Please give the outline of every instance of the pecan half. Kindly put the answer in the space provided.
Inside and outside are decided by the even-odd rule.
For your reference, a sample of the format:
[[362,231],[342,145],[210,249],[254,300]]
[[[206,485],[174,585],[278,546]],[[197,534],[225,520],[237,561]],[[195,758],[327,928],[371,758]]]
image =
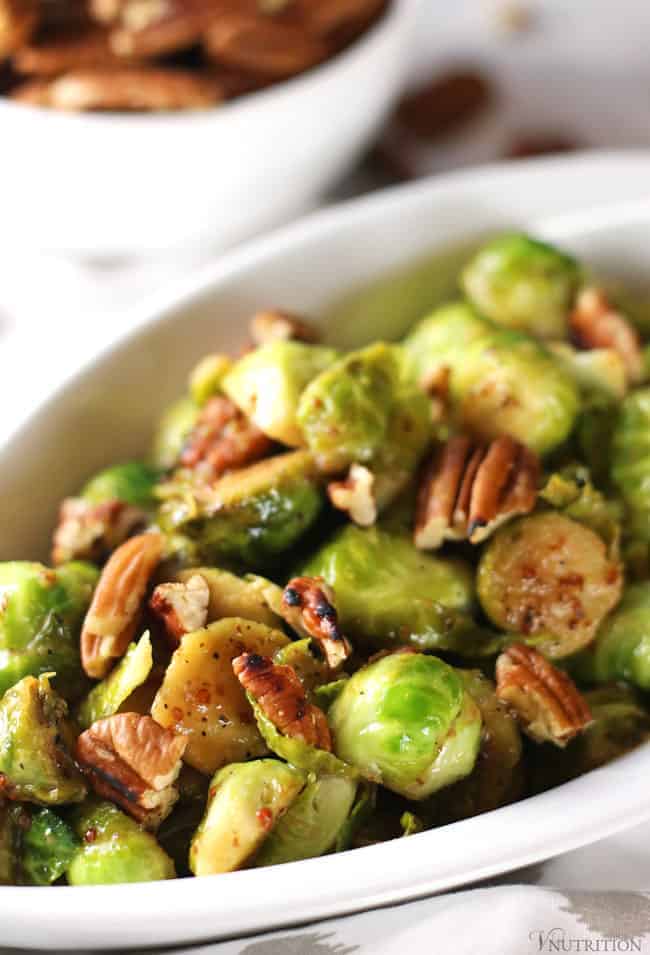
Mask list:
[[551,742],[562,748],[590,724],[592,717],[586,701],[570,678],[554,666],[539,652],[522,644],[513,644],[498,657],[496,665],[497,696],[512,708],[525,733],[537,742]]
[[63,501],[59,513],[59,520],[53,539],[52,561],[56,565],[72,560],[89,560],[95,562],[102,562],[138,528],[143,528],[147,520],[146,515],[139,509],[122,501],[113,500],[94,505],[81,498],[69,498]]
[[581,291],[569,319],[570,332],[575,344],[579,347],[587,349],[608,348],[618,352],[624,363],[628,379],[631,384],[639,384],[644,377],[643,356],[640,337],[629,321],[612,306],[603,290],[595,287],[590,287]]
[[226,471],[239,468],[258,460],[268,454],[272,447],[272,441],[250,421],[236,405],[226,397],[217,396],[210,399],[202,409],[196,424],[188,438],[180,458],[180,464],[195,471],[199,476],[208,481],[220,476]]
[[352,653],[352,647],[340,630],[337,611],[334,605],[334,592],[321,577],[297,577],[289,581],[283,592],[281,607],[282,616],[290,626],[302,635],[315,639],[321,649],[329,667],[336,670]]
[[101,679],[109,672],[112,663],[124,654],[137,626],[142,604],[149,581],[161,557],[163,546],[163,537],[157,533],[146,533],[129,539],[114,552],[103,569],[83,625],[81,635],[81,658],[84,671],[92,678]]
[[111,33],[110,41],[112,49],[121,56],[153,57],[171,53],[188,47],[199,41],[202,33],[209,25],[223,5],[207,0],[126,0],[118,14],[112,18],[116,24]]
[[70,70],[111,66],[119,62],[116,56],[110,49],[107,32],[97,29],[90,29],[82,32],[78,31],[54,35],[44,40],[25,45],[14,54],[13,65],[16,71],[21,74],[39,77],[53,76]]
[[481,543],[498,527],[515,516],[529,513],[535,505],[540,471],[539,460],[533,452],[509,436],[498,437],[489,445],[475,444],[468,436],[460,435],[452,438],[434,453],[423,468],[416,509],[415,544],[420,549],[436,549],[446,540],[468,540],[473,544]]
[[310,343],[317,341],[318,337],[313,327],[306,323],[303,319],[289,313],[278,310],[264,310],[256,313],[251,320],[250,328],[251,338],[257,347],[277,341],[288,341],[292,340]]
[[350,467],[347,477],[341,481],[331,482],[327,485],[327,492],[332,505],[339,510],[346,512],[354,523],[360,526],[371,526],[376,522],[378,510],[374,492],[375,477],[371,471],[364,466],[355,463]]
[[326,716],[318,707],[308,702],[304,687],[292,667],[274,664],[270,658],[251,653],[244,653],[233,660],[233,670],[242,686],[255,700],[264,714],[283,735],[299,739],[309,745],[332,752],[331,736]]
[[206,53],[217,62],[225,66],[279,79],[291,76],[309,68],[326,58],[329,49],[319,38],[299,26],[274,20],[270,17],[233,13],[216,19],[206,31],[203,40]]
[[96,722],[77,739],[76,759],[93,788],[98,794],[116,803],[147,828],[156,828],[170,812],[178,797],[178,789],[173,785],[180,771],[187,740],[162,727],[149,716],[132,713],[121,713]]
[[23,45],[29,39],[37,24],[39,10],[37,0],[0,0],[0,61],[11,55]]
[[204,577],[199,574],[194,574],[185,582],[162,583],[156,587],[150,600],[149,605],[154,614],[163,622],[168,642],[173,649],[177,647],[184,635],[203,628],[207,621],[210,592]]

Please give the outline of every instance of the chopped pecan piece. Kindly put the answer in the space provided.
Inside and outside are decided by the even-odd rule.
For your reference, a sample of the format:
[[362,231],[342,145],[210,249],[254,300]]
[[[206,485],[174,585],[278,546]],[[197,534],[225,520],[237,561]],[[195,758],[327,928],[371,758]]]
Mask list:
[[119,62],[116,56],[110,49],[107,32],[97,29],[90,29],[82,32],[76,31],[51,36],[44,40],[36,41],[24,46],[13,55],[13,66],[18,73],[39,77],[53,76],[70,70],[111,66]]
[[283,735],[299,739],[309,745],[332,752],[331,736],[327,719],[322,710],[307,701],[304,687],[292,667],[274,664],[270,658],[252,653],[244,653],[233,660],[233,670],[242,686],[255,700],[264,714]]
[[93,788],[98,794],[116,803],[137,820],[152,829],[156,828],[170,812],[178,797],[178,789],[173,785],[180,771],[187,740],[162,727],[149,716],[132,713],[121,713],[93,723],[77,740],[76,759]]
[[218,17],[206,30],[203,41],[207,54],[217,62],[225,66],[279,79],[299,73],[315,65],[327,56],[328,48],[319,38],[297,25],[277,21],[270,17],[235,13]]
[[106,501],[99,504],[92,504],[80,498],[68,498],[62,502],[59,514],[59,521],[53,537],[52,561],[56,565],[72,560],[80,559],[101,562],[106,559],[113,550],[120,545],[136,530],[144,527],[148,518],[140,509],[119,500]]
[[162,583],[156,587],[150,600],[150,608],[163,622],[168,640],[172,648],[176,648],[184,635],[203,628],[207,621],[210,592],[204,577],[199,574],[194,574],[185,582]]
[[335,669],[349,657],[352,651],[350,643],[340,630],[337,611],[334,605],[334,593],[322,577],[299,577],[291,579],[283,591],[281,608],[282,616],[298,633],[315,639],[321,649],[330,668]]
[[421,549],[436,549],[446,540],[468,540],[473,544],[481,543],[498,527],[515,516],[529,513],[535,506],[540,469],[539,460],[532,451],[508,436],[497,438],[487,446],[474,443],[469,437],[461,435],[452,438],[434,453],[424,467],[417,500],[415,535],[415,545]]
[[643,356],[640,337],[629,321],[613,307],[602,289],[591,287],[583,290],[578,296],[575,307],[570,316],[569,323],[572,338],[577,346],[585,349],[608,348],[618,352],[624,363],[630,384],[639,384],[644,377]]
[[149,581],[161,557],[163,546],[163,537],[157,533],[146,533],[129,539],[114,552],[103,569],[83,625],[81,636],[81,656],[83,668],[87,675],[101,680],[109,671],[113,662],[124,654],[134,634]]
[[496,668],[497,696],[511,707],[527,735],[538,742],[551,742],[562,748],[590,724],[592,717],[587,703],[571,679],[564,673],[555,667],[539,652],[522,644],[513,644],[498,657]]
[[0,0],[0,61],[11,55],[23,45],[29,39],[35,28],[38,20],[39,6],[36,0]]
[[220,476],[226,471],[239,468],[258,460],[268,454],[272,447],[272,441],[250,421],[229,398],[217,396],[210,399],[202,409],[196,424],[189,437],[180,458],[181,465],[194,471],[201,477],[208,481]]
[[375,477],[371,471],[364,466],[355,463],[350,468],[347,476],[344,480],[328,483],[327,492],[333,506],[339,510],[347,512],[351,520],[359,526],[372,526],[377,520],[377,505],[374,492]]
[[251,320],[250,331],[252,340],[257,347],[277,341],[287,341],[292,340],[310,343],[316,341],[318,336],[313,328],[302,319],[289,313],[278,310],[264,310],[256,313]]

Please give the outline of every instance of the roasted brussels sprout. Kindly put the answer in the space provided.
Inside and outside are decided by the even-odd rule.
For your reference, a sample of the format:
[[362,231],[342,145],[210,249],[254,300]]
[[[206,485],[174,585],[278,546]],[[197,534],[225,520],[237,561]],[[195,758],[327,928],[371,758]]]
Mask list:
[[145,632],[137,644],[131,643],[124,656],[108,676],[94,687],[80,704],[76,712],[76,719],[81,729],[86,729],[94,722],[112,715],[118,711],[120,707],[137,688],[146,682],[153,665],[153,654],[149,633]]
[[81,843],[67,870],[67,880],[72,885],[88,885],[156,881],[174,878],[175,872],[173,863],[151,834],[142,829],[134,820],[119,810],[111,803],[92,799],[77,809],[72,816],[72,825]]
[[170,406],[161,419],[154,439],[151,457],[153,466],[161,470],[168,470],[176,465],[186,440],[195,424],[200,410],[197,404],[189,397],[182,397]]
[[273,582],[251,574],[243,578],[221,569],[208,567],[199,567],[181,571],[175,576],[176,580],[185,583],[198,573],[205,581],[209,590],[208,622],[216,621],[225,617],[241,617],[278,628],[282,626],[281,618],[277,612],[282,600],[282,589]]
[[308,452],[298,451],[279,455],[226,475],[210,486],[196,483],[181,475],[159,490],[164,499],[160,517],[163,528],[170,533],[179,530],[195,540],[203,558],[209,561],[233,561],[245,563],[250,567],[264,567],[279,553],[290,548],[314,522],[321,510],[323,499],[313,459]]
[[50,885],[64,875],[80,846],[80,841],[68,824],[50,809],[43,809],[33,814],[22,834],[20,860],[22,881],[36,885]]
[[291,447],[298,447],[305,444],[304,437],[296,417],[301,394],[306,386],[337,359],[337,352],[330,348],[293,341],[277,341],[254,350],[239,360],[222,382],[223,391],[266,435]]
[[36,677],[27,676],[7,691],[0,702],[0,787],[10,799],[46,804],[57,804],[82,801],[86,794],[86,787],[82,776],[68,752],[65,741],[70,735],[65,723],[67,704],[51,688],[47,676]]
[[99,573],[92,565],[77,562],[64,565],[53,571],[38,563],[15,561],[0,564],[0,695],[24,676],[55,672],[54,686],[68,696],[75,697],[84,686],[79,653],[79,632],[84,615],[89,605]]
[[470,302],[484,315],[499,325],[526,331],[540,338],[562,338],[566,332],[568,315],[574,301],[580,279],[580,270],[576,261],[552,246],[522,234],[509,234],[495,238],[481,247],[462,272],[462,286]]
[[264,759],[246,763],[233,763],[220,770],[210,784],[210,796],[204,817],[192,841],[190,851],[190,869],[197,876],[233,871],[245,865],[268,836],[280,816],[285,813],[305,786],[306,780],[302,773],[292,767],[273,759]]
[[592,645],[568,662],[571,671],[582,681],[589,683],[605,683],[616,680],[625,680],[645,690],[650,690],[650,583],[636,583],[627,587],[618,606],[602,623]]
[[479,749],[482,723],[480,712],[457,671],[435,657],[409,651],[390,654],[360,669],[348,682],[330,708],[328,715],[336,743],[336,753],[343,760],[357,767],[366,778],[408,798],[420,800],[468,775],[473,769]]
[[92,504],[98,504],[113,500],[117,500],[147,510],[153,508],[155,504],[153,489],[159,477],[159,471],[144,462],[133,461],[105,469],[90,479],[80,492],[80,497]]
[[619,602],[622,585],[622,565],[609,555],[605,543],[594,531],[560,513],[549,511],[528,516],[500,529],[487,545],[480,560],[477,579],[477,590],[483,609],[495,624],[507,631],[517,633],[532,641],[541,652],[553,658],[568,656],[590,643],[605,616]]
[[462,306],[445,306],[420,322],[405,340],[404,346],[416,379],[425,385],[439,376],[442,368],[449,369],[448,390],[452,417],[459,427],[488,441],[507,433],[541,455],[563,443],[573,428],[579,407],[578,390],[573,380],[543,346],[525,334],[498,328]]
[[622,403],[619,416],[613,429],[611,448],[611,476],[627,507],[627,530],[629,535],[650,542],[650,388],[644,388],[633,392]]
[[473,605],[472,573],[469,567],[459,560],[431,556],[416,549],[409,538],[374,528],[365,529],[349,526],[336,533],[335,537],[310,559],[302,571],[309,576],[322,576],[335,591],[341,627],[357,646],[388,648],[410,643],[418,648],[452,651],[467,656],[496,652],[493,636],[473,623],[469,614]]
[[221,392],[223,380],[232,367],[232,361],[228,356],[221,354],[209,354],[199,361],[190,374],[189,385],[190,394],[196,405],[200,408],[212,397]]
[[258,732],[244,692],[232,670],[232,660],[245,651],[271,656],[289,642],[285,635],[262,624],[240,618],[227,618],[211,624],[206,628],[185,636],[173,656],[152,707],[152,715],[158,723],[187,737],[189,741],[184,758],[187,763],[203,773],[211,773],[228,763],[263,755],[267,748]]

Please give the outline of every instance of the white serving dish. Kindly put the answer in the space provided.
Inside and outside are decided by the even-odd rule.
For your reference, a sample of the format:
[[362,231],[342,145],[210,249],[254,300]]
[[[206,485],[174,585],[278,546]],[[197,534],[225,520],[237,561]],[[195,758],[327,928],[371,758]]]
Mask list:
[[419,0],[396,0],[388,14],[345,52],[302,76],[212,110],[171,114],[110,115],[88,114],[72,115],[21,105],[0,97],[0,137],[4,183],[0,236],[0,246],[70,253],[86,257],[146,256],[181,248],[185,251],[219,249],[291,219],[311,208],[370,142],[399,91],[408,62]]
[[[332,209],[238,251],[133,317],[140,326],[68,380],[0,446],[0,559],[44,556],[58,501],[98,467],[142,452],[161,408],[182,389],[188,368],[205,351],[240,344],[245,336],[245,320],[254,307],[275,304],[318,316],[332,299],[393,269],[486,231],[516,225],[556,239],[599,268],[641,281],[650,268],[650,202],[635,201],[647,195],[649,156],[631,154],[548,160],[479,171],[424,183]],[[538,861],[602,838],[650,818],[646,781],[650,776],[650,747],[645,746],[616,762],[547,793],[482,816],[409,838],[326,858],[206,878],[151,884],[77,888],[0,887],[0,937],[3,945],[65,949],[149,946],[229,937],[340,914],[439,891]],[[358,313],[359,321],[375,309],[378,323],[387,297],[382,291]],[[344,323],[348,342],[360,336],[361,328],[350,324],[351,309]],[[413,309],[415,298],[393,293],[393,300]],[[446,283],[431,280],[428,298]]]

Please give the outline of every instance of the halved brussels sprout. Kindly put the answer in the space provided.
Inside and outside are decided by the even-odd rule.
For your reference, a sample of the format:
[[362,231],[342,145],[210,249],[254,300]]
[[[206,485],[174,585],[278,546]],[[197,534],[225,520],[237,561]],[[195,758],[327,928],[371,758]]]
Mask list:
[[194,483],[182,475],[161,488],[159,493],[165,498],[160,515],[162,526],[167,532],[180,530],[195,541],[203,558],[209,561],[230,560],[257,567],[266,565],[279,553],[289,549],[315,521],[324,502],[313,458],[306,451],[297,451],[269,458],[248,467],[226,475],[210,486]]
[[245,865],[269,835],[280,816],[286,812],[303,789],[306,781],[302,773],[292,767],[273,759],[264,759],[246,763],[233,763],[218,771],[210,786],[210,796],[204,817],[192,841],[190,849],[190,867],[195,876],[200,876],[232,871]]
[[356,782],[341,776],[326,776],[310,780],[285,813],[277,822],[254,859],[254,866],[265,866],[321,856],[334,847],[353,807],[357,788]]
[[650,387],[633,391],[622,403],[619,416],[613,429],[611,449],[611,477],[622,496],[628,510],[627,531],[631,535],[650,542]]
[[135,690],[147,681],[153,665],[153,655],[150,636],[147,630],[137,643],[130,644],[124,656],[108,676],[94,687],[80,704],[76,712],[76,720],[82,730],[86,729],[94,722],[117,713],[120,707]]
[[489,541],[480,560],[477,579],[477,590],[483,609],[495,624],[507,631],[521,634],[524,641],[531,640],[539,651],[552,658],[568,656],[590,643],[605,616],[619,602],[622,585],[622,565],[610,556],[604,542],[594,531],[560,513],[549,511],[522,518],[500,529]]
[[79,655],[79,634],[83,618],[88,608],[100,572],[91,565],[79,562],[68,563],[52,570],[39,563],[15,561],[0,563],[0,696],[24,676],[56,672],[55,686],[67,696],[75,697],[85,686]]
[[23,679],[5,693],[0,703],[0,777],[3,781],[3,788],[12,799],[47,804],[56,804],[81,801],[86,796],[86,787],[82,776],[68,752],[65,740],[70,736],[65,724],[67,705],[51,688],[47,676],[36,678],[30,676]]
[[134,820],[111,803],[92,799],[73,812],[71,823],[81,843],[67,870],[67,880],[72,885],[89,885],[154,881],[170,879],[176,877],[173,863],[151,834],[142,829]]
[[232,367],[232,360],[226,355],[217,353],[208,355],[199,361],[190,374],[189,383],[189,391],[193,400],[198,407],[205,405],[210,398],[221,392],[224,379]]
[[545,454],[564,442],[572,430],[579,408],[579,393],[573,380],[543,346],[525,334],[498,328],[467,309],[459,311],[462,323],[458,324],[459,306],[446,306],[420,322],[403,343],[418,381],[432,380],[444,367],[449,370],[449,395],[452,415],[458,426],[486,440],[509,434],[540,454]]
[[21,860],[22,880],[30,884],[39,885],[50,885],[64,875],[80,846],[80,840],[69,826],[57,815],[49,809],[44,809],[32,814],[29,826],[23,831],[21,842]]
[[197,404],[189,397],[185,396],[177,400],[166,410],[161,419],[154,439],[151,457],[153,466],[161,470],[167,470],[174,467],[178,461],[186,440],[195,424],[200,410]]
[[153,489],[159,478],[159,471],[144,462],[132,461],[105,469],[90,479],[80,492],[80,497],[92,504],[98,504],[113,500],[119,500],[131,505],[147,510],[155,505]]
[[198,567],[180,571],[173,579],[185,583],[196,574],[202,576],[209,588],[210,596],[208,611],[208,622],[216,621],[225,617],[241,617],[277,628],[282,627],[282,620],[274,608],[280,606],[282,595],[282,588],[262,577],[251,575],[242,578],[222,569],[209,567]]
[[322,576],[335,591],[341,629],[357,644],[380,648],[388,648],[409,643],[421,649],[447,650],[468,656],[497,652],[493,637],[473,623],[469,615],[474,603],[472,570],[460,560],[437,557],[418,551],[409,538],[375,528],[363,529],[348,525],[340,531],[313,556],[301,571],[308,576]]
[[354,674],[330,708],[328,715],[336,744],[336,753],[343,760],[357,767],[363,776],[411,799],[420,800],[468,775],[473,769],[479,749],[482,723],[479,708],[465,689],[462,678],[454,669],[435,657],[413,652],[396,652],[369,664]]
[[517,722],[507,706],[497,698],[494,684],[478,670],[460,670],[459,673],[467,690],[479,708],[483,721],[479,754],[473,771],[462,780],[434,795],[428,808],[436,824],[444,824],[476,815],[495,809],[520,797],[523,787],[522,742]]
[[223,391],[266,435],[282,443],[294,447],[304,446],[305,442],[301,429],[296,419],[301,393],[312,380],[337,360],[338,354],[335,350],[324,346],[306,344],[294,341],[278,341],[259,348],[240,359],[222,382]]
[[245,693],[232,670],[232,660],[245,651],[270,657],[290,641],[285,635],[260,623],[240,618],[225,618],[203,629],[184,636],[180,646],[173,655],[151,709],[152,717],[164,727],[174,730],[188,738],[188,746],[184,755],[185,762],[208,775],[228,763],[249,759],[265,754],[266,747],[257,729]]
[[310,638],[306,638],[289,643],[274,654],[273,663],[280,665],[287,665],[292,668],[309,694],[316,688],[326,683],[330,679],[331,671],[316,641]]
[[523,234],[509,234],[495,238],[482,246],[465,268],[462,275],[462,284],[466,295],[477,310],[496,323],[511,328],[524,330],[540,338],[565,337],[568,317],[577,291],[581,273],[577,261],[555,248]]
[[593,397],[617,401],[622,400],[627,392],[627,375],[625,363],[619,353],[612,349],[601,348],[581,351],[564,342],[553,342],[548,344],[549,349],[563,369],[571,376],[586,399]]

